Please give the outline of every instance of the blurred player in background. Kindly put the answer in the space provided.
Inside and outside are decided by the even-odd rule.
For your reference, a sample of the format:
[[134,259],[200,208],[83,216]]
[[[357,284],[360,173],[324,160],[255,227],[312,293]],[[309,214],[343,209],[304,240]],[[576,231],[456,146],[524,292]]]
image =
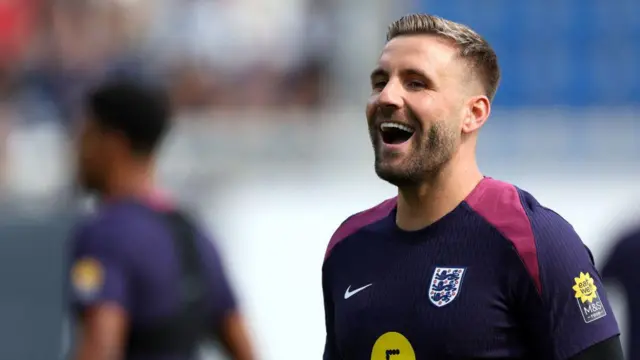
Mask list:
[[326,253],[322,274],[327,333],[324,360],[361,359],[384,360],[449,359],[622,360],[618,327],[588,250],[570,225],[560,216],[539,204],[530,194],[510,184],[483,176],[476,163],[475,149],[479,130],[487,120],[500,77],[496,54],[484,39],[466,26],[430,15],[409,15],[393,23],[389,28],[386,44],[371,77],[372,93],[365,113],[375,154],[375,170],[380,178],[398,187],[398,195],[345,220],[332,237]]
[[155,153],[170,125],[169,102],[160,90],[123,80],[105,84],[89,96],[79,146],[79,175],[82,186],[100,196],[101,202],[98,211],[80,227],[74,242],[71,271],[72,305],[80,323],[75,360],[149,359],[194,359],[200,342],[208,335],[213,335],[225,345],[234,359],[250,360],[254,358],[246,330],[216,248],[203,232],[166,198],[162,198],[155,190],[153,180]]
[[638,259],[640,259],[640,228],[636,228],[622,236],[613,249],[601,272],[603,278],[606,284],[611,281],[617,283],[622,289],[626,296],[627,304],[627,312],[629,320],[629,332],[627,333],[627,351],[626,355],[628,360],[640,360],[640,308],[636,305],[640,304],[640,279],[637,275],[638,271]]

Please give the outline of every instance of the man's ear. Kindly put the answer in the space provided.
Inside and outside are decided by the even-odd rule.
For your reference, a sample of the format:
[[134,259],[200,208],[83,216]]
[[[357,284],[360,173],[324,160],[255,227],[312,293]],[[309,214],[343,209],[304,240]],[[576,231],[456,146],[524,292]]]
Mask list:
[[489,117],[491,109],[491,104],[489,100],[486,96],[483,95],[479,96],[475,96],[469,99],[465,107],[465,111],[466,113],[462,125],[462,133],[468,134],[476,131],[482,127]]

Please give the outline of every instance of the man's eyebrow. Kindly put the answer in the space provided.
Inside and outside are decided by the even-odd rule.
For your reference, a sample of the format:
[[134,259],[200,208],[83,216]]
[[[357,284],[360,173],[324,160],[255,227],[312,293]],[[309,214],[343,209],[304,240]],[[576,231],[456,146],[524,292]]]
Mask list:
[[[424,72],[420,70],[416,69],[408,68],[410,69],[405,69],[401,71],[402,74],[406,76],[417,76],[425,78],[431,80],[430,76],[429,76]],[[373,79],[373,78],[382,77],[387,77],[389,73],[385,70],[381,68],[375,68],[371,73],[370,77]]]
[[411,68],[402,70],[402,74],[403,76],[416,77],[422,78],[427,85],[433,87],[435,87],[435,83],[432,77],[428,75],[428,74],[421,70]]
[[413,76],[417,76],[427,78],[429,78],[429,76],[422,71],[420,70],[409,68],[411,69],[406,69],[401,72],[405,75]]
[[372,79],[380,77],[385,77],[387,76],[387,72],[381,68],[375,68],[371,73],[370,78]]

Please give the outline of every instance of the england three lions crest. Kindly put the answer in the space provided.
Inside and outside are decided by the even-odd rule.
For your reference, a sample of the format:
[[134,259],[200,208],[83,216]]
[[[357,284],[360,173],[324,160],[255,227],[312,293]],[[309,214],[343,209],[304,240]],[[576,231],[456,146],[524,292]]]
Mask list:
[[466,270],[465,268],[452,268],[436,267],[429,287],[429,299],[436,307],[442,307],[451,303],[459,294],[463,279],[464,274]]

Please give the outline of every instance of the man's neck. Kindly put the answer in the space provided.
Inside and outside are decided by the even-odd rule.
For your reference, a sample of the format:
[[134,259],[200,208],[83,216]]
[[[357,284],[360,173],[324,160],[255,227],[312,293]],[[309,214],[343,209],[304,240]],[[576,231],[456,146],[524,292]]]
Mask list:
[[145,166],[143,167],[137,167],[134,169],[125,169],[113,173],[108,182],[107,188],[102,195],[103,199],[106,200],[122,198],[147,198],[155,189],[153,178],[153,168],[150,166]]
[[434,223],[456,208],[473,190],[484,177],[474,161],[471,165],[464,166],[453,159],[439,173],[419,186],[399,188],[396,222],[401,229],[411,231],[422,229]]

